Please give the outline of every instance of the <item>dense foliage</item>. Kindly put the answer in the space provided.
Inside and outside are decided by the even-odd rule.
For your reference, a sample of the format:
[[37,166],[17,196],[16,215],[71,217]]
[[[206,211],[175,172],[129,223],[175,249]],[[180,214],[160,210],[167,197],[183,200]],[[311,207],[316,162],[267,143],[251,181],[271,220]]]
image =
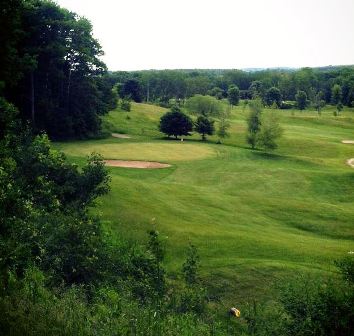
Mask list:
[[227,98],[230,94],[229,90],[233,85],[239,88],[240,99],[262,98],[265,103],[272,105],[274,101],[280,108],[281,101],[296,101],[295,97],[298,91],[304,91],[311,102],[315,101],[315,96],[321,92],[325,103],[337,104],[338,98],[346,106],[354,106],[354,68],[350,66],[336,67],[313,68],[291,69],[271,69],[256,71],[226,70],[157,70],[129,72],[116,72],[110,73],[110,78],[113,83],[126,87],[129,81],[134,80],[134,95],[138,97],[138,101],[142,100],[159,104],[166,107],[171,100],[178,101],[184,100],[195,95],[211,95],[218,99]]
[[30,0],[24,1],[17,0],[13,1],[1,1],[1,42],[0,59],[1,63],[0,80],[3,84],[3,95],[18,107],[21,117],[30,120],[37,131],[46,131],[52,138],[70,138],[77,137],[81,138],[98,135],[100,131],[100,116],[115,106],[110,83],[106,75],[107,71],[105,65],[99,58],[103,53],[99,43],[92,36],[92,26],[88,20],[60,7],[51,1]]
[[[253,148],[259,145],[267,149],[274,149],[282,132],[276,113],[262,113],[263,103],[283,107],[282,99],[296,99],[302,104],[309,98],[319,113],[325,102],[335,104],[339,114],[342,104],[353,106],[354,98],[352,68],[301,70],[292,72],[272,71],[249,73],[238,71],[155,71],[106,74],[105,66],[99,59],[101,48],[93,38],[91,23],[49,1],[31,0],[1,1],[0,51],[0,332],[5,335],[258,335],[352,335],[354,323],[353,298],[354,261],[351,255],[337,263],[342,278],[334,278],[329,281],[300,279],[282,289],[272,303],[253,303],[245,309],[240,320],[226,314],[226,308],[218,305],[218,297],[211,297],[199,274],[200,260],[196,247],[191,244],[186,249],[185,259],[170,278],[163,267],[167,252],[156,229],[149,229],[147,242],[139,244],[127,239],[123,232],[115,240],[92,210],[98,198],[108,192],[110,179],[101,157],[93,153],[81,167],[67,161],[64,154],[53,149],[47,133],[55,138],[86,137],[100,132],[100,116],[115,105],[115,93],[120,94],[122,109],[130,111],[130,99],[152,101],[169,105],[172,98],[177,105],[187,98],[186,109],[196,116],[195,129],[204,138],[214,132],[214,118],[219,120],[219,138],[227,137],[228,111],[223,109],[219,99],[227,97],[233,106],[240,98],[257,98],[249,102],[248,141]],[[176,106],[161,118],[160,129],[168,135],[188,135],[193,125],[192,120]]]

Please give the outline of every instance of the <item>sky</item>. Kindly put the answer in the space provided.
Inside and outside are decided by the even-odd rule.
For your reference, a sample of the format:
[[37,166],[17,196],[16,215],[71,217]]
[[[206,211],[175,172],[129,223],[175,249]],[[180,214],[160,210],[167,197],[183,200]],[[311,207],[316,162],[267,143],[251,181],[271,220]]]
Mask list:
[[354,64],[354,0],[56,0],[59,5],[87,18],[92,22],[94,37],[98,39],[105,53],[103,59],[110,70],[175,69],[213,69],[225,69],[320,66]]

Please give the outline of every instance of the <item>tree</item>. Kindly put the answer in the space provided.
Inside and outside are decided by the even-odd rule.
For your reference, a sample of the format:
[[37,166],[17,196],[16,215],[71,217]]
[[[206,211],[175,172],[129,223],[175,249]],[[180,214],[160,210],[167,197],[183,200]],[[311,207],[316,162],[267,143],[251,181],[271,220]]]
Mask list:
[[262,104],[259,98],[258,100],[254,100],[250,101],[248,105],[250,110],[249,114],[247,118],[248,132],[247,137],[247,141],[251,146],[253,150],[256,147],[258,139],[258,133],[260,132],[261,126],[261,122]]
[[276,142],[278,138],[282,135],[283,131],[279,123],[279,117],[275,112],[271,112],[266,114],[262,116],[260,132],[257,140],[260,145],[266,149],[272,150],[278,147]]
[[161,132],[167,134],[169,138],[172,134],[176,138],[183,135],[187,136],[191,134],[188,133],[191,132],[193,128],[193,123],[190,117],[185,114],[181,112],[179,108],[175,106],[171,111],[163,115],[160,120],[159,129]]
[[195,129],[198,133],[202,135],[202,139],[203,141],[206,140],[206,135],[211,135],[213,134],[215,130],[214,125],[214,121],[209,120],[208,118],[202,115],[198,117],[195,123]]
[[223,107],[220,101],[213,97],[209,96],[195,95],[187,100],[186,104],[186,108],[193,114],[206,117],[218,117],[222,111]]
[[298,91],[296,95],[295,96],[295,100],[296,98],[297,105],[300,110],[304,110],[306,108],[307,104],[307,95],[305,91]]
[[231,85],[228,90],[228,99],[231,105],[231,106],[236,105],[238,105],[240,97],[240,92],[239,88],[235,85]]
[[[218,126],[217,135],[218,135],[220,139],[224,139],[224,138],[229,136],[229,135],[227,131],[230,126],[228,119],[230,115],[230,108],[227,109],[220,114]],[[218,141],[221,143],[221,140]]]
[[275,87],[271,87],[271,88],[267,90],[265,94],[264,101],[267,106],[271,106],[275,103],[279,109],[280,105],[281,106],[282,97],[279,89]]
[[0,74],[7,82],[5,97],[16,105],[23,119],[31,120],[37,131],[46,131],[52,138],[69,138],[78,137],[83,138],[98,134],[100,130],[100,120],[99,116],[107,112],[113,105],[111,86],[106,76],[107,70],[105,64],[99,59],[103,52],[97,40],[92,35],[92,25],[88,20],[60,7],[52,1],[20,1],[16,0],[8,3],[18,5],[17,12],[7,9],[0,12],[9,18],[14,15],[14,40],[10,44],[5,41],[6,46],[1,48],[7,54],[7,58],[0,55],[0,59],[4,61],[3,68],[11,58],[12,66],[8,65],[8,69],[17,67],[16,74],[10,81],[6,78],[6,73]]
[[248,89],[251,94],[252,99],[261,98],[263,97],[264,93],[264,86],[262,81],[258,80],[254,81],[253,81]]
[[324,99],[323,98],[323,93],[324,92],[320,91],[318,93],[314,95],[313,101],[312,104],[313,106],[316,110],[319,116],[320,114],[321,116],[321,110],[326,104]]
[[342,103],[338,103],[336,106],[336,110],[334,112],[334,116],[338,116],[343,109],[343,105]]
[[342,89],[340,85],[338,84],[336,84],[332,87],[331,92],[332,98],[331,100],[333,105],[336,105],[340,103],[342,99]]

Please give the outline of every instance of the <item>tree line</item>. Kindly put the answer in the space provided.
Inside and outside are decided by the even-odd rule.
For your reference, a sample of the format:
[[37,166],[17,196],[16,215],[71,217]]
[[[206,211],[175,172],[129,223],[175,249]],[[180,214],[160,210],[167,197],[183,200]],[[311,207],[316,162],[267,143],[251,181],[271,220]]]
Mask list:
[[171,100],[184,100],[197,94],[214,96],[218,99],[227,98],[234,94],[233,90],[238,90],[240,99],[252,99],[256,96],[261,98],[268,105],[276,104],[281,108],[290,108],[295,106],[286,104],[287,101],[297,101],[297,96],[300,92],[306,95],[306,101],[315,103],[316,99],[328,104],[336,104],[341,103],[346,106],[354,107],[354,66],[339,66],[337,67],[290,69],[265,70],[259,71],[225,70],[155,70],[128,72],[121,71],[109,73],[111,84],[115,86],[121,97],[129,98],[137,102],[143,101],[156,103],[168,107]]
[[30,0],[12,0],[10,1],[1,1],[0,26],[0,94],[5,98],[15,104],[23,120],[30,120],[33,128],[38,132],[45,131],[53,138],[57,139],[70,138],[81,138],[100,135],[100,117],[115,106],[115,100],[107,74],[106,65],[99,59],[103,52],[99,43],[92,35],[92,25],[88,20],[59,6],[52,1]]

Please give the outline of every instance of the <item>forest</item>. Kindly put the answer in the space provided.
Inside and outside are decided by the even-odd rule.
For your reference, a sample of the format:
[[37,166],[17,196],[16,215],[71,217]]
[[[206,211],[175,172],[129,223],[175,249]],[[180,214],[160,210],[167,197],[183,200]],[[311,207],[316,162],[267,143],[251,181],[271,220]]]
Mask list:
[[[329,233],[323,228],[323,237],[316,244],[328,244],[330,252],[323,257],[320,252],[308,260],[310,270],[319,259],[323,271],[329,263],[335,271],[304,273],[297,279],[293,274],[306,266],[295,258],[292,262],[300,264],[288,274],[293,279],[277,290],[277,297],[245,298],[237,295],[236,307],[231,307],[227,298],[235,294],[224,292],[223,279],[217,285],[202,265],[208,262],[207,235],[200,246],[192,238],[205,232],[178,237],[179,250],[175,250],[163,231],[166,226],[155,224],[154,210],[164,220],[163,206],[169,209],[174,227],[185,221],[198,228],[206,213],[195,215],[190,204],[206,193],[207,187],[199,187],[201,176],[212,185],[229,180],[226,175],[215,182],[207,170],[221,176],[217,160],[231,157],[231,163],[225,163],[231,178],[236,170],[246,173],[239,161],[268,160],[265,164],[272,170],[274,162],[288,159],[302,172],[312,169],[317,173],[320,169],[317,163],[283,153],[269,153],[279,146],[287,147],[288,143],[282,140],[278,118],[259,119],[264,110],[286,115],[287,120],[301,128],[307,120],[301,113],[312,113],[309,119],[325,133],[332,127],[346,135],[353,131],[354,109],[354,66],[290,69],[265,69],[256,71],[217,69],[110,71],[101,59],[104,51],[93,35],[90,21],[48,0],[0,0],[0,309],[0,335],[341,335],[354,335],[354,258],[333,246],[343,243],[346,249],[352,244],[352,208],[336,194],[332,200],[325,198],[326,204],[332,202],[344,213],[343,232]],[[127,170],[115,170],[106,166],[104,159],[110,159],[126,145],[122,138],[113,151],[104,157],[104,145],[114,145],[111,134],[123,131],[135,136],[124,155],[149,153],[151,143],[157,145],[151,150],[157,158],[166,151],[174,167],[144,176]],[[335,160],[318,178],[327,179],[318,193],[342,190],[333,185],[333,176],[338,173],[348,187],[344,190],[352,198],[353,171],[345,174]],[[190,161],[197,155],[206,160],[189,178],[183,173],[193,165],[186,160],[187,151],[178,152],[183,142],[169,139],[190,135]],[[162,185],[158,200],[148,197],[134,196],[138,189],[158,187],[164,179],[172,184]],[[252,222],[254,201],[243,193],[249,204],[239,212],[247,212],[247,221]],[[338,217],[331,206],[322,222]],[[272,218],[277,216],[269,203],[263,210]],[[249,276],[236,284],[245,289],[253,275]],[[232,193],[214,209],[222,212]],[[167,204],[163,201],[180,193],[181,197]],[[179,166],[183,170],[174,180],[166,175],[178,172]],[[128,231],[138,222],[140,232]],[[203,198],[209,209],[216,203]],[[214,135],[214,123],[218,128],[218,143]],[[234,264],[231,273],[243,273]],[[220,221],[235,220],[220,214]],[[248,124],[247,142],[242,132]],[[278,178],[287,185],[289,176]],[[149,213],[150,219],[141,219],[144,212]],[[295,179],[290,186],[298,191]],[[254,137],[259,125],[261,136]],[[194,131],[201,134],[201,140],[193,135]],[[227,244],[220,251],[227,254]],[[125,221],[120,227],[111,224]],[[233,138],[228,132],[239,133]],[[243,240],[240,250],[247,247]],[[237,163],[231,164],[237,153]]]

